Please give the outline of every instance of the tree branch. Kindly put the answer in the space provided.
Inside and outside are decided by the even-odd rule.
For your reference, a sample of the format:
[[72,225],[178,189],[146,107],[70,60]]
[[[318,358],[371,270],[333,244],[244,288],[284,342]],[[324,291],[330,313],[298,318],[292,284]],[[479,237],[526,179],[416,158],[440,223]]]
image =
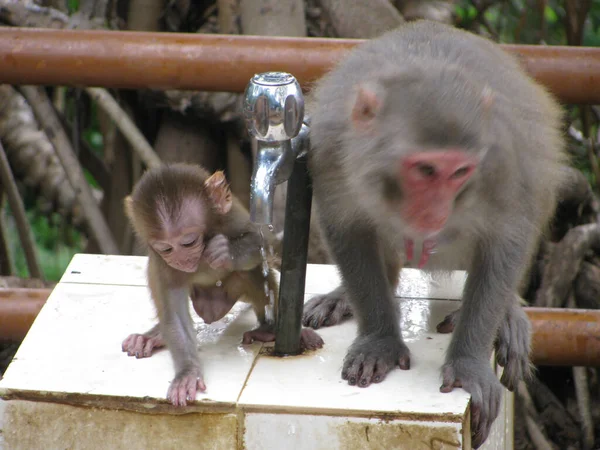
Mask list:
[[105,219],[101,212],[81,167],[73,151],[71,144],[51,103],[42,87],[32,86],[22,86],[21,91],[31,106],[38,121],[42,126],[51,142],[66,172],[68,178],[76,193],[78,201],[86,218],[91,234],[98,244],[102,252],[106,254],[118,254],[119,252],[114,239]]
[[147,141],[143,135],[127,114],[110,94],[106,89],[89,87],[84,90],[106,112],[126,138],[133,149],[148,168],[156,167],[161,164],[161,160]]
[[23,247],[30,276],[36,278],[43,279],[43,275],[37,257],[34,241],[29,223],[26,216],[25,209],[9,164],[7,156],[1,143],[0,144],[0,178],[3,187],[6,193],[9,204],[17,225],[17,229],[21,243]]

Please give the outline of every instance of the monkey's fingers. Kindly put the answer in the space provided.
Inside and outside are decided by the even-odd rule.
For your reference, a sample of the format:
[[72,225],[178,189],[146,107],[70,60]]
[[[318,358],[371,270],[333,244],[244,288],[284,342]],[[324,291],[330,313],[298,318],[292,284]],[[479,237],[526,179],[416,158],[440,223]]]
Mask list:
[[[342,376],[342,379],[347,380],[349,385],[356,385],[358,381],[361,377],[363,372],[363,363],[365,359],[365,354],[360,353],[352,357],[347,356],[345,361],[341,376]],[[362,387],[366,387],[367,385]]]
[[305,328],[301,329],[301,348],[308,350],[315,350],[324,346],[324,342],[320,335],[313,330]]
[[[135,334],[131,334],[124,339],[122,343],[122,350],[123,352],[127,352],[129,353],[129,351],[132,345],[131,342],[132,341],[134,340],[136,335]],[[132,356],[132,354],[128,354],[130,355],[128,356]]]
[[230,268],[233,264],[230,251],[229,240],[224,235],[220,234],[212,238],[207,245],[206,249],[204,251],[204,256],[209,264],[213,269],[226,268]]
[[132,334],[123,341],[122,346],[122,350],[128,354],[128,356],[134,356],[137,358],[143,357],[142,352],[145,342],[145,336],[138,334]]
[[198,370],[191,370],[183,375],[178,376],[172,381],[167,394],[167,397],[174,406],[186,406],[188,401],[194,401],[198,390],[203,392],[206,390],[206,386],[204,382],[203,377]]
[[154,348],[155,349],[157,349],[165,346],[165,342],[163,341],[161,336],[160,335],[152,338],[148,338],[144,346],[142,353],[142,357],[148,357],[152,356]]

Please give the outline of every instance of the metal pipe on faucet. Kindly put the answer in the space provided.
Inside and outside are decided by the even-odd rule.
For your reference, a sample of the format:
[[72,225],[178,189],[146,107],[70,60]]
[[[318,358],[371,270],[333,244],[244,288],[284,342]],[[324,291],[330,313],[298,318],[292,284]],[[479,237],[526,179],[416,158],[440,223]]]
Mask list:
[[257,153],[252,176],[250,198],[250,215],[253,223],[270,225],[272,221],[275,186],[289,179],[287,191],[280,285],[275,330],[276,337],[274,353],[282,356],[300,353],[301,320],[303,308],[312,194],[306,163],[305,151],[308,146],[309,129],[304,120],[304,98],[299,84],[293,76],[284,72],[268,72],[255,75],[246,88],[243,109],[249,133],[257,142]]

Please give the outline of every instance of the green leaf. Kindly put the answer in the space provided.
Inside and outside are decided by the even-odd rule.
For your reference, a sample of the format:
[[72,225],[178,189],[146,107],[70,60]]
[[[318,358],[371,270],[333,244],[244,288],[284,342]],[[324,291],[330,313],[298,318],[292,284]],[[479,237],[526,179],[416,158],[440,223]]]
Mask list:
[[546,22],[550,24],[555,24],[558,20],[558,16],[554,10],[549,6],[547,5],[544,10],[544,14]]

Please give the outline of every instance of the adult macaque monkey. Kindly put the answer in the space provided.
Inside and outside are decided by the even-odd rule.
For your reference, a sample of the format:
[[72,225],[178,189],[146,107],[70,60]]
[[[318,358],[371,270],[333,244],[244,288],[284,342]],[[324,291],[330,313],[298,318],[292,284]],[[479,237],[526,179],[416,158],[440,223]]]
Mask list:
[[[149,247],[148,281],[160,323],[144,334],[133,334],[123,341],[122,347],[130,356],[143,357],[151,356],[153,349],[166,345],[172,356],[176,373],[166,396],[176,406],[185,406],[188,400],[194,400],[198,389],[202,391],[206,389],[197,348],[197,342],[188,304],[190,296],[195,311],[208,323],[221,319],[239,298],[252,303],[260,324],[257,329],[244,333],[243,342],[274,340],[273,324],[267,320],[265,308],[269,301],[264,288],[263,262],[260,251],[263,240],[257,227],[250,221],[248,212],[232,195],[223,173],[219,171],[210,176],[202,167],[183,164],[171,164],[147,171],[136,185],[130,197],[125,200],[126,212],[136,232]],[[313,349],[324,345],[321,339],[313,330],[303,329],[300,341],[304,348]],[[278,297],[278,287],[272,270],[267,268],[266,279],[276,301]]]
[[305,309],[304,324],[315,327],[333,324],[353,312],[358,322],[358,336],[348,350],[341,373],[349,384],[364,387],[380,381],[398,364],[402,370],[410,368],[410,353],[402,338],[393,295],[402,263],[410,259],[427,270],[468,269],[463,301],[442,371],[442,393],[461,386],[472,395],[471,414],[474,447],[483,444],[499,411],[503,387],[490,366],[490,355],[497,335],[504,353],[505,371],[502,382],[512,388],[529,372],[530,323],[517,302],[517,292],[539,238],[553,212],[557,189],[563,178],[564,157],[560,108],[544,89],[527,76],[515,60],[489,40],[441,24],[423,21],[406,25],[355,48],[335,69],[318,82],[313,93],[310,164],[321,225],[344,282],[336,290],[311,300]]

